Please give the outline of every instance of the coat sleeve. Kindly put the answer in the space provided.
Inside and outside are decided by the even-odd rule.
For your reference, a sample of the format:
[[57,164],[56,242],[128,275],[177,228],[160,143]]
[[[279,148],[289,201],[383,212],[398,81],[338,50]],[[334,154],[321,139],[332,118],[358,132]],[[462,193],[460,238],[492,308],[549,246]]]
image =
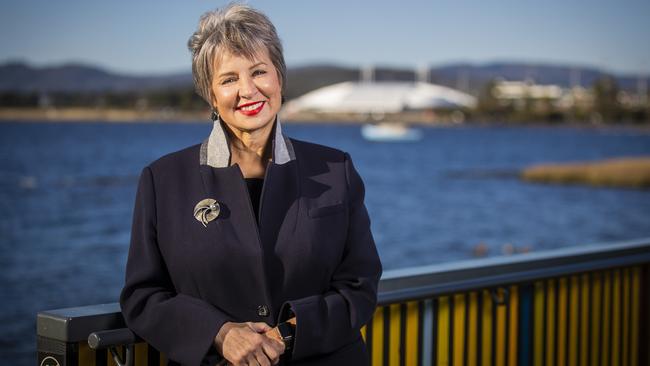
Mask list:
[[176,293],[164,260],[158,246],[156,223],[156,193],[151,169],[147,166],[141,173],[136,196],[129,253],[126,268],[125,283],[120,296],[120,306],[127,326],[159,351],[163,352],[168,358],[187,366],[198,366],[208,353],[217,353],[213,346],[213,340],[221,326],[229,319],[218,309],[203,300],[183,294]]
[[292,315],[296,316],[297,324],[292,359],[296,360],[313,355],[332,352],[358,338],[360,329],[370,320],[376,307],[378,282],[382,271],[382,267],[370,229],[370,221],[364,202],[364,186],[347,153],[345,155],[346,181],[348,190],[349,220],[347,237],[342,258],[332,277],[329,290],[325,293],[285,302],[281,308],[279,321],[283,321]]

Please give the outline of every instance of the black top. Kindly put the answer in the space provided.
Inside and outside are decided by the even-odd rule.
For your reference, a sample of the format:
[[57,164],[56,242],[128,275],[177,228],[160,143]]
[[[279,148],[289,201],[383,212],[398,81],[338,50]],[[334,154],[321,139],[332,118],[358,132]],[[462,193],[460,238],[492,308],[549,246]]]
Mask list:
[[245,178],[249,193],[252,206],[257,222],[259,223],[259,210],[260,200],[264,179],[260,178]]

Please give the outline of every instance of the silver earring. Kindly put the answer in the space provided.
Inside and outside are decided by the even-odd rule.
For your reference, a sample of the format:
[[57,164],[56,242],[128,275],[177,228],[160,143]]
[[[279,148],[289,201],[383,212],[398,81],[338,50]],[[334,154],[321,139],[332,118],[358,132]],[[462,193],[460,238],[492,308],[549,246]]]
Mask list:
[[219,119],[219,115],[217,111],[213,109],[211,113],[211,120],[214,121],[218,120]]

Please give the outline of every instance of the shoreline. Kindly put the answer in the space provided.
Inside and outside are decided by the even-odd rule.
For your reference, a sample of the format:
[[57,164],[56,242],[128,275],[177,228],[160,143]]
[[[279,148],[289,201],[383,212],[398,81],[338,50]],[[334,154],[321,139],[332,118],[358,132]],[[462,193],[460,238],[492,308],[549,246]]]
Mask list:
[[147,110],[140,111],[131,109],[124,109],[108,108],[104,109],[94,108],[55,108],[43,109],[27,108],[23,109],[17,108],[0,108],[0,123],[7,122],[17,122],[32,123],[36,122],[53,123],[81,123],[104,122],[116,123],[153,122],[171,122],[175,123],[182,122],[199,122],[208,120],[210,115],[208,111],[200,112],[179,112],[172,110],[161,110],[157,111]]
[[[15,108],[0,108],[0,124],[9,122],[28,123],[201,123],[209,121],[210,111],[178,111],[170,109],[156,110],[141,110],[108,108],[104,109],[94,108],[61,108],[57,109]],[[555,128],[614,129],[622,129],[646,132],[650,133],[650,123],[639,124],[635,123],[621,123],[599,124],[574,122],[551,123],[542,121],[520,122],[493,122],[479,119],[460,122],[424,119],[410,113],[394,114],[384,120],[388,122],[393,121],[404,121],[411,126],[432,127],[465,127],[469,126],[486,127],[524,127]],[[306,124],[315,123],[359,125],[378,121],[358,116],[348,115],[305,114],[299,115],[289,115],[280,111],[280,117],[283,123],[297,123]]]

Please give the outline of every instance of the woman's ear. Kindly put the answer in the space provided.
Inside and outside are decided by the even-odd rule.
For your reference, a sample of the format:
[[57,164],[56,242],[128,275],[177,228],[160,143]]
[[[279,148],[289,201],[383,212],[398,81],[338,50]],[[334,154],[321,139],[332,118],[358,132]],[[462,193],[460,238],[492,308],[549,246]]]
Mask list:
[[217,105],[218,105],[216,95],[215,97],[214,92],[212,92],[210,93],[210,97],[211,103],[210,103],[212,111],[217,111],[218,114]]

